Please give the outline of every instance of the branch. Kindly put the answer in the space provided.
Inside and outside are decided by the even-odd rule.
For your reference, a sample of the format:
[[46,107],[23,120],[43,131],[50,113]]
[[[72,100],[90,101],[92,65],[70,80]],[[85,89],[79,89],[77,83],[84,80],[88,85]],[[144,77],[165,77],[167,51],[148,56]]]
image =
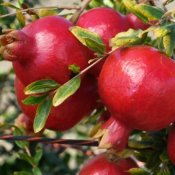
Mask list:
[[[23,12],[27,12],[33,10],[48,9],[48,10],[51,9],[66,9],[70,10],[75,9],[77,10],[81,8],[78,6],[47,6],[45,7],[36,7],[24,9],[23,10],[19,10],[19,11],[25,13]],[[0,15],[0,18],[4,18],[10,16],[16,15],[16,12],[7,14],[3,15]]]
[[4,136],[0,136],[0,140],[17,141],[22,141],[37,142],[53,144],[55,143],[67,145],[85,146],[92,146],[97,147],[99,145],[98,141],[92,140],[83,140],[67,139],[51,138],[41,137],[25,136],[20,136],[6,135],[2,135]]
[[84,1],[80,9],[72,16],[71,21],[75,24],[77,21],[79,17],[82,13],[86,7],[87,7],[91,0],[84,0]]

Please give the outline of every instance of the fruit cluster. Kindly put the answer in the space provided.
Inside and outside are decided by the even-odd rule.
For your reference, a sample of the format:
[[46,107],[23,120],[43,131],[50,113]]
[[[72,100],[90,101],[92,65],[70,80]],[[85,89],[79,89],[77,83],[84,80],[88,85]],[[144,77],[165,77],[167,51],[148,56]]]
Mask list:
[[[12,61],[16,76],[15,85],[15,89],[18,102],[26,119],[21,119],[24,123],[26,120],[30,130],[32,130],[31,126],[35,122],[35,117],[42,109],[37,107],[45,103],[49,105],[56,89],[64,85],[73,78],[80,77],[80,87],[61,103],[48,109],[49,114],[44,126],[46,128],[58,131],[64,131],[70,129],[86,116],[90,114],[93,110],[105,105],[107,110],[107,116],[101,119],[103,124],[98,131],[93,137],[99,139],[100,146],[108,149],[112,148],[116,151],[123,151],[126,147],[130,133],[135,129],[143,131],[155,131],[160,130],[168,126],[175,121],[175,64],[173,60],[152,46],[140,45],[128,47],[122,47],[112,50],[110,40],[119,33],[130,29],[137,30],[141,29],[144,30],[151,26],[143,22],[137,17],[131,13],[125,16],[110,8],[101,7],[89,10],[80,16],[76,25],[100,36],[105,46],[105,50],[104,59],[93,66],[87,71],[81,74],[89,65],[89,61],[96,58],[96,53],[91,49],[85,46],[75,37],[71,31],[73,24],[68,20],[58,16],[50,16],[39,19],[31,23],[20,30],[16,30],[1,36],[0,41],[3,52],[3,57],[7,60]],[[129,158],[123,160],[109,155],[101,154],[88,162],[82,169],[79,175],[93,175],[97,174],[104,175],[129,175],[128,170],[137,166],[133,160]],[[171,159],[175,164],[174,144],[175,146],[175,131],[173,129],[169,136],[168,143],[168,153]],[[33,90],[32,88],[38,88],[32,97],[39,101],[29,105],[23,103],[29,94],[26,89],[35,81],[35,87],[29,88]],[[36,84],[40,80],[53,81],[51,84]],[[68,84],[68,87],[73,85]]]

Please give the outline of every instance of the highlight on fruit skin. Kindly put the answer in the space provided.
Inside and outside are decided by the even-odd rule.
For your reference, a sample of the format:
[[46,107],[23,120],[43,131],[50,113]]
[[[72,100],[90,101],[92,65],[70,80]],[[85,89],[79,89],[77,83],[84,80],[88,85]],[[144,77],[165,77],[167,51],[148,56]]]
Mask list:
[[171,122],[175,121],[175,107],[174,109],[175,101],[175,62],[171,59],[156,49],[152,47],[148,46],[132,46],[134,47],[122,48],[116,49],[113,53],[109,55],[103,67],[98,80],[99,94],[102,100],[108,109],[111,113],[116,119],[121,121],[125,124],[132,129],[147,130],[159,130],[168,126]]
[[131,28],[135,30],[139,30],[140,29],[145,30],[150,27],[150,25],[145,23],[140,19],[138,17],[131,13],[130,13],[126,15],[126,17],[128,21],[130,24]]
[[111,155],[113,156],[103,153],[101,154],[100,154],[91,159],[89,159],[81,169],[79,173],[79,175],[115,175],[132,175],[126,171],[132,168],[136,168],[137,166],[137,165],[131,158],[121,159],[117,159],[115,156]]
[[[95,78],[90,76],[86,76],[82,81],[82,83],[80,87],[76,93],[71,96],[60,105],[57,107],[52,107],[50,113],[46,122],[45,128],[46,128],[58,131],[64,131],[69,129],[76,125],[81,120],[86,116],[90,114],[96,107],[98,98],[97,85],[96,79]],[[17,98],[18,103],[22,111],[29,119],[33,123],[37,108],[37,105],[24,105],[22,101],[27,97],[23,92],[25,87],[17,77],[16,76],[15,83],[15,90]]]
[[167,151],[169,159],[171,160],[174,165],[175,165],[175,126],[173,125],[168,135],[167,146]]
[[20,30],[13,31],[9,33],[2,35],[0,39],[1,49],[2,54],[4,59],[12,61],[15,73],[25,86],[35,81],[43,79],[54,79],[57,83],[62,84],[68,81],[71,77],[71,70],[69,70],[69,66],[73,64],[77,65],[82,70],[88,66],[88,61],[90,58],[89,49],[82,45],[72,34],[69,29],[73,24],[68,20],[58,16],[48,16],[39,19],[27,25]]
[[116,150],[117,151],[121,151],[125,149],[127,145],[129,136],[131,131],[131,129],[126,126],[126,125],[121,122],[116,120],[112,115],[100,128],[97,132],[93,137],[95,139],[99,139],[99,147],[102,148],[108,148],[106,149],[112,148]]

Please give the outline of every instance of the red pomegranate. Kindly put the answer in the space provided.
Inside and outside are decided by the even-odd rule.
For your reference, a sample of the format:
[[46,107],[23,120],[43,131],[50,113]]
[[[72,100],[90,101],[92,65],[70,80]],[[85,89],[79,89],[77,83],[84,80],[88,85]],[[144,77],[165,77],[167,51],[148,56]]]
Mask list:
[[57,16],[50,16],[48,17],[44,17],[24,27],[23,29],[11,32],[1,37],[0,42],[3,47],[3,57],[8,60],[12,61],[16,74],[23,84],[27,85],[32,82],[41,79],[52,79],[56,81],[61,84],[69,80],[72,72],[68,69],[70,65],[75,64],[81,68],[79,69],[84,69],[88,64],[89,54],[89,50],[82,45],[73,35],[69,30],[72,25],[69,21],[61,17]]
[[[88,76],[90,77],[85,77],[82,81],[81,87],[79,89],[75,94],[71,96],[59,106],[57,107],[53,107],[47,120],[45,128],[48,128],[54,130],[62,131],[67,130],[71,128],[76,124],[84,117],[90,113],[96,106],[96,102],[98,97],[97,90],[96,80],[92,77]],[[15,83],[15,87],[17,99],[20,106],[23,112],[24,113],[28,116],[31,121],[32,122],[33,122],[36,111],[36,106],[30,105],[24,105],[22,102],[26,97],[24,93],[23,94],[24,86],[17,77]]]
[[129,169],[137,167],[136,163],[131,159],[130,158],[126,159],[119,160],[117,161],[109,158],[108,155],[104,154],[100,154],[93,158],[88,161],[87,162],[81,170],[80,169],[79,175],[132,175],[126,171],[130,170]]
[[168,136],[167,147],[167,152],[170,159],[175,166],[175,126],[173,126]]
[[98,138],[100,139],[99,146],[102,148],[113,148],[118,151],[121,151],[126,147],[128,140],[129,135],[131,131],[128,127],[119,121],[117,121],[112,115],[101,127],[95,135],[94,138]]
[[161,129],[165,127],[175,120],[175,107],[174,109],[175,101],[175,62],[156,49],[149,46],[134,46],[136,47],[122,48],[116,50],[107,58],[105,63],[100,74],[98,83],[99,91],[101,98],[107,107],[115,118],[125,123],[129,127],[134,129],[147,130],[157,130]]
[[131,13],[130,13],[126,16],[128,20],[128,21],[130,24],[131,28],[136,30],[140,29],[144,30],[150,27],[150,25],[145,23],[140,19],[138,17]]
[[[113,9],[112,8],[102,7],[98,7],[100,8],[95,8],[88,11],[81,15],[77,22],[77,26],[87,29],[100,35],[102,39],[106,45],[107,49],[107,53],[108,52],[112,49],[111,48],[109,45],[109,40],[114,37],[117,33],[128,30],[130,27],[126,17],[122,15]],[[98,64],[98,65],[93,67],[90,72],[94,75],[97,76],[98,76],[102,66],[104,62],[103,61]]]

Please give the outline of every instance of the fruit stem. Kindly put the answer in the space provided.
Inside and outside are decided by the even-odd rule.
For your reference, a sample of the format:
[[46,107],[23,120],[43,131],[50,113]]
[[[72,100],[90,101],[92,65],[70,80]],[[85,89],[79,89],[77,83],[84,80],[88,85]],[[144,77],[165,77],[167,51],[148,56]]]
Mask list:
[[[39,10],[44,8],[45,9],[49,9],[47,10],[52,9],[66,9],[70,10],[75,9],[77,10],[81,8],[78,6],[47,6],[45,7],[36,7],[30,8],[19,10],[21,12],[27,12],[33,10]],[[10,16],[16,15],[17,12],[13,12],[15,13],[4,14],[6,15],[0,15],[0,18],[4,18]]]

